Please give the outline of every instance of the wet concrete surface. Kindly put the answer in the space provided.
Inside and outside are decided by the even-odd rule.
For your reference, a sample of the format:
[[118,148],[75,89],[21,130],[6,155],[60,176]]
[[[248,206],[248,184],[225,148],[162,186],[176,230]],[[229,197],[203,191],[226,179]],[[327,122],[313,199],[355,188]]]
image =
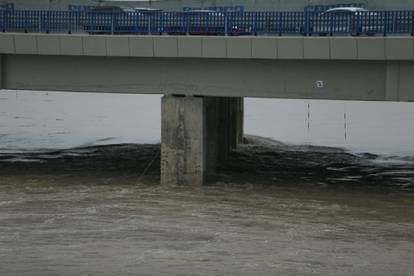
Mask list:
[[414,166],[410,157],[393,158],[370,155],[354,155],[340,149],[292,146],[252,138],[233,155],[231,162],[222,165],[217,175],[209,179],[209,184],[203,187],[184,187],[166,188],[159,185],[159,145],[127,145],[105,146],[61,151],[4,153],[0,156],[0,275],[278,275],[414,275],[414,207],[413,176]]

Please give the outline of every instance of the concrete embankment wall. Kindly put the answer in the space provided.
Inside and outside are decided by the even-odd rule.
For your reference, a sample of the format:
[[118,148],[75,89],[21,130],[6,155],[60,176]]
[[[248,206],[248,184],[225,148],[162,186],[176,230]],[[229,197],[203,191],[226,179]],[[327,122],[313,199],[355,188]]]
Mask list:
[[[386,9],[390,10],[401,9],[410,9],[414,10],[414,1],[410,0],[365,0],[361,1],[355,0],[169,0],[167,1],[154,1],[150,3],[145,2],[137,4],[138,6],[160,8],[167,10],[178,10],[184,7],[199,7],[222,6],[235,6],[239,5],[244,6],[246,10],[269,10],[292,11],[300,11],[307,5],[326,5],[342,3],[353,3],[357,2],[364,3],[372,10],[382,10]],[[68,5],[72,4],[79,5],[96,5],[97,1],[87,0],[11,0],[0,0],[0,3],[7,3],[14,2],[17,8],[22,9],[67,9]]]

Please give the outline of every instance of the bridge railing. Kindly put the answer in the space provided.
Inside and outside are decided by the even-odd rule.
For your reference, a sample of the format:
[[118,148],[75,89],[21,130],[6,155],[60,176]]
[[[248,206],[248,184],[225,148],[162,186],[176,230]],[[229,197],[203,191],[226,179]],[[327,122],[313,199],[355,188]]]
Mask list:
[[113,13],[82,11],[49,11],[15,10],[0,10],[0,31],[5,32],[69,33],[82,33],[97,34],[101,33],[120,34],[136,34],[221,35],[316,35],[324,36],[329,35],[391,35],[395,34],[414,35],[414,11],[374,11],[339,14],[319,12],[215,12],[208,13],[204,12],[119,12]]

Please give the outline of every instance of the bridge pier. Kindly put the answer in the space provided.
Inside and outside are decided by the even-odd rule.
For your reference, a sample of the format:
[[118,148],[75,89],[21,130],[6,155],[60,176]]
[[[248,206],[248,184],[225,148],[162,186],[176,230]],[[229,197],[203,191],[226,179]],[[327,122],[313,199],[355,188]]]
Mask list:
[[243,99],[226,97],[205,97],[175,96],[170,95],[162,97],[162,123],[161,146],[161,185],[202,185],[207,175],[214,173],[219,164],[226,161],[232,149],[236,148],[238,143],[242,142],[243,132]]

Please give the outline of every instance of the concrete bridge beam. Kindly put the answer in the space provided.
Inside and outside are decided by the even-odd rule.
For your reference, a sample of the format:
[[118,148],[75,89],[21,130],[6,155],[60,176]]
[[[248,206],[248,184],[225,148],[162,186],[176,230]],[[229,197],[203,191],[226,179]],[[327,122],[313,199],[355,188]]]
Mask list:
[[162,123],[161,146],[161,181],[162,185],[202,185],[207,175],[215,173],[217,166],[228,158],[231,150],[235,148],[239,142],[243,131],[240,127],[243,121],[242,117],[243,113],[242,105],[243,99],[239,98],[221,97],[205,97],[173,96],[169,95],[162,98]]

